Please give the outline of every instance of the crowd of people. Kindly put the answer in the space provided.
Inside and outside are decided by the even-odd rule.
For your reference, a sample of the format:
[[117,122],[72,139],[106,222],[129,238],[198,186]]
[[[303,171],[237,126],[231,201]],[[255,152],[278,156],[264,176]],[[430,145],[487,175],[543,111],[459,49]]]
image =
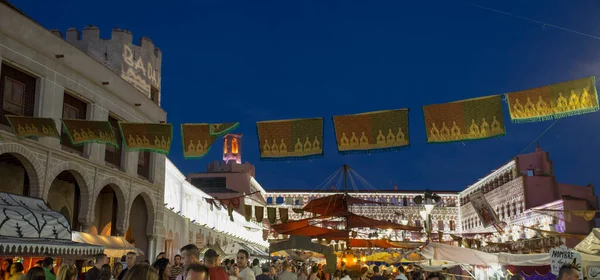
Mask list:
[[[53,258],[49,257],[37,262],[25,275],[23,264],[19,262],[12,263],[9,259],[4,260],[0,269],[0,280],[136,280],[140,279],[149,280],[425,280],[456,280],[455,276],[445,268],[440,272],[432,272],[426,273],[417,266],[410,265],[405,268],[401,266],[392,271],[375,266],[369,267],[364,265],[352,270],[347,268],[343,262],[333,273],[327,273],[324,265],[292,261],[275,261],[270,264],[261,264],[259,260],[255,258],[251,263],[249,253],[245,250],[239,250],[235,260],[231,259],[221,260],[221,256],[213,249],[209,249],[201,256],[199,248],[195,245],[189,244],[180,249],[181,255],[175,255],[172,262],[161,252],[152,265],[147,261],[136,263],[137,254],[131,251],[121,258],[121,262],[115,262],[111,267],[108,257],[104,254],[97,255],[86,273],[81,274],[76,266],[64,264],[55,269]],[[579,268],[566,264],[560,270],[557,280],[579,280]],[[521,275],[513,275],[510,280],[525,280]]]

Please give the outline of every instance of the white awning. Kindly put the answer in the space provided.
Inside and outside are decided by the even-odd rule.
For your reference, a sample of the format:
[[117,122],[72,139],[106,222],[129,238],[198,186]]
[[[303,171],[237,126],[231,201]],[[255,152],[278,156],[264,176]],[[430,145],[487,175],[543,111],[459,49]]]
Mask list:
[[129,252],[135,252],[139,256],[145,255],[142,251],[136,248],[123,237],[119,236],[104,236],[80,232],[72,231],[72,240],[77,242],[96,245],[104,247],[104,252],[108,257],[115,258],[120,258],[125,255]]
[[83,258],[96,255],[103,252],[104,248],[100,246],[93,245],[58,239],[22,238],[8,237],[0,237],[0,256],[80,256]]

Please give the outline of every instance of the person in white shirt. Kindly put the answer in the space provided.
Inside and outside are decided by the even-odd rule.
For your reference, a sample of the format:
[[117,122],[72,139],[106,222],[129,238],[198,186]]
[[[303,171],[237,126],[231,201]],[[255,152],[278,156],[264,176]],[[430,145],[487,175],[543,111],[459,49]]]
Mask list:
[[398,265],[398,275],[394,278],[397,280],[408,280],[408,278],[406,277],[404,268],[401,264],[399,267]]
[[255,258],[252,263],[252,269],[255,275],[257,276],[262,274],[262,268],[260,266],[260,261],[256,258]]
[[241,280],[255,280],[255,275],[251,268],[248,266],[249,260],[249,254],[246,250],[242,249],[240,251],[239,249],[236,259],[237,265],[239,269],[239,274],[238,279]]

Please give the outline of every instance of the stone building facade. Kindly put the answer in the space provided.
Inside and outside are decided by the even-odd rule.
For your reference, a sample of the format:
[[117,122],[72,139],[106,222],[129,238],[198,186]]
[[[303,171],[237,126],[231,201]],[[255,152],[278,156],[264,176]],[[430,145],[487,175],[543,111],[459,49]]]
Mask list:
[[[166,113],[159,107],[161,53],[148,38],[141,39],[140,46],[132,45],[130,32],[114,29],[110,39],[101,39],[97,28],[90,26],[81,32],[70,28],[64,38],[58,30],[48,31],[12,6],[2,1],[0,7],[0,109],[0,191],[38,197],[47,201],[51,208],[64,214],[70,221],[74,230],[103,235],[123,235],[148,255],[154,255],[157,249],[156,239],[162,232],[165,163],[165,156],[149,152],[126,152],[123,147],[115,148],[96,143],[74,146],[62,134],[62,140],[52,138],[24,139],[15,137],[5,116],[11,114],[37,117],[52,118],[56,121],[58,131],[63,131],[59,123],[62,118],[109,121],[115,128],[118,121],[156,123],[166,122]],[[129,57],[128,50],[135,54]]]

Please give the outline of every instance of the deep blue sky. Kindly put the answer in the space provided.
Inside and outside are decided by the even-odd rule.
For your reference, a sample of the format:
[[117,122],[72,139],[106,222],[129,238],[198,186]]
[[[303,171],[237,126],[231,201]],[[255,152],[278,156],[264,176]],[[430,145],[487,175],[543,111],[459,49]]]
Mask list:
[[[239,132],[243,133],[244,160],[256,164],[257,180],[267,189],[312,189],[346,162],[378,189],[391,189],[395,183],[402,189],[460,190],[516,155],[553,122],[511,125],[506,115],[507,135],[501,138],[450,144],[426,144],[421,106],[529,88],[592,75],[600,76],[600,40],[578,35],[470,6],[458,1],[349,1],[345,0],[311,1],[231,1],[209,0],[163,1],[65,1],[12,0],[15,5],[47,28],[58,28],[64,32],[70,25],[80,29],[89,24],[98,25],[104,38],[110,38],[110,29],[117,27],[132,30],[135,43],[142,36],[149,36],[163,52],[162,92],[163,106],[178,138],[180,123],[241,121]],[[344,156],[337,154],[331,119],[334,115],[410,107],[410,124],[411,148],[399,152]],[[575,184],[600,183],[598,154],[600,112],[561,120],[539,140],[553,160],[558,181]],[[315,161],[259,162],[255,122],[261,120],[296,118],[326,117],[325,157]],[[600,12],[600,2],[594,0],[480,1],[474,3],[600,36],[597,17]],[[216,143],[208,156],[200,160],[183,160],[180,139],[176,138],[169,157],[185,173],[204,171],[208,162],[220,158],[221,142]]]

